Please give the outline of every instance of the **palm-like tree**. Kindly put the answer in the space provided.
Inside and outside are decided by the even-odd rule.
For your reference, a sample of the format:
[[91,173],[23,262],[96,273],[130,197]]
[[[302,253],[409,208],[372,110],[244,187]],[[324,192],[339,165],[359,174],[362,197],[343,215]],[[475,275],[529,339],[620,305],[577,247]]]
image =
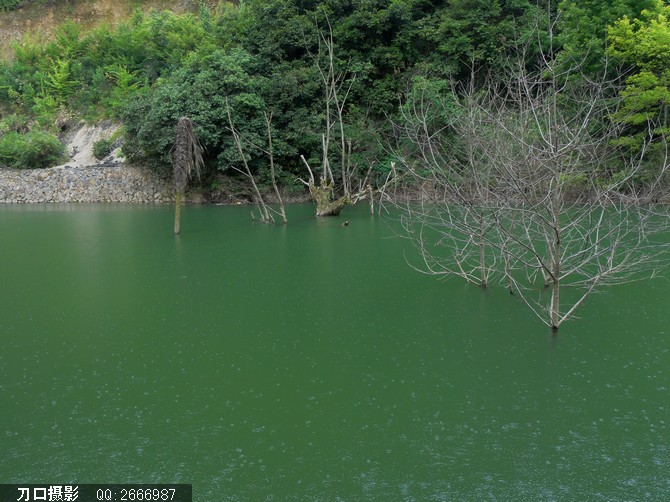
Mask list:
[[199,180],[201,174],[200,170],[204,163],[202,157],[203,148],[199,142],[195,134],[192,121],[187,117],[182,117],[178,119],[176,139],[173,147],[170,153],[173,164],[176,195],[176,204],[174,234],[179,234],[180,228],[180,210],[186,184],[191,178],[194,170]]

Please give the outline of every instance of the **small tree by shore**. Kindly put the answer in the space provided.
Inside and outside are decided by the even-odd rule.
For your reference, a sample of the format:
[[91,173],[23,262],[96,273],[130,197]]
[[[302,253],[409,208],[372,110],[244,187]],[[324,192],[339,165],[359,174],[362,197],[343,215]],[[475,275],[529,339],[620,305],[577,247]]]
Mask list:
[[[314,54],[310,52],[305,41],[305,46],[315,66],[323,84],[325,115],[325,131],[322,135],[322,155],[320,175],[317,177],[305,157],[300,155],[301,160],[308,170],[309,176],[307,180],[299,179],[309,190],[312,201],[317,204],[316,217],[338,216],[347,205],[352,205],[369,198],[373,208],[373,199],[376,194],[383,194],[388,185],[397,181],[395,170],[393,180],[389,175],[382,186],[375,189],[369,183],[373,165],[369,166],[365,179],[361,181],[356,168],[351,166],[352,142],[346,138],[344,113],[346,103],[357,77],[349,71],[349,61],[346,66],[338,65],[332,28],[328,15],[324,12],[328,30],[321,29],[316,21],[318,53]],[[334,176],[329,156],[333,139],[339,139],[340,159],[340,172]],[[340,138],[333,138],[336,125]],[[336,185],[336,175],[339,181]]]

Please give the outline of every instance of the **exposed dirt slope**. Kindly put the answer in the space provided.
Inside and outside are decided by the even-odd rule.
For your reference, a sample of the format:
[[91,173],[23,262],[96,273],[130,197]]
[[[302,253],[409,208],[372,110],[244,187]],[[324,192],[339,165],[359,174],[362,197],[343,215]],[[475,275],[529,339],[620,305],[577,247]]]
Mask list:
[[[115,124],[109,121],[103,121],[99,124],[95,125],[86,125],[83,120],[69,128],[62,140],[66,144],[70,160],[65,164],[75,167],[91,165],[101,162],[93,156],[93,144],[100,139],[106,139],[113,138],[115,132],[120,128],[120,124]],[[122,164],[125,160],[120,155],[121,139],[114,143],[112,150],[108,156],[103,160],[107,162],[115,161]]]
[[[6,12],[0,12],[0,57],[5,60],[9,59],[12,53],[10,43],[14,40],[22,40],[26,32],[33,36],[39,34],[47,40],[60,24],[69,19],[81,24],[84,30],[89,30],[105,23],[115,25],[124,20],[128,19],[134,10],[138,8],[145,12],[151,9],[162,10],[168,10],[177,13],[196,12],[199,4],[199,0],[144,0],[140,1],[114,0],[30,0],[22,3],[17,10]],[[205,4],[212,10],[216,9],[221,2],[220,0],[204,0]]]

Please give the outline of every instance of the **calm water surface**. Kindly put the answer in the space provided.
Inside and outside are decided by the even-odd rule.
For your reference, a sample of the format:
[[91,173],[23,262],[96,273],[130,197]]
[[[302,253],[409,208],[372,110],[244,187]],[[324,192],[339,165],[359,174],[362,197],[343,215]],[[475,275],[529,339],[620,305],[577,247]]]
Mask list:
[[192,482],[196,501],[347,501],[670,500],[670,348],[668,316],[669,284],[662,280],[618,287],[593,297],[580,312],[583,319],[564,324],[557,338],[503,288],[484,291],[453,279],[444,283],[409,269],[402,252],[412,261],[412,250],[364,207],[346,209],[340,219],[314,219],[312,205],[289,206],[289,225],[272,227],[251,223],[248,207],[184,207],[181,236],[172,235],[172,206],[64,205],[0,205],[0,483]]

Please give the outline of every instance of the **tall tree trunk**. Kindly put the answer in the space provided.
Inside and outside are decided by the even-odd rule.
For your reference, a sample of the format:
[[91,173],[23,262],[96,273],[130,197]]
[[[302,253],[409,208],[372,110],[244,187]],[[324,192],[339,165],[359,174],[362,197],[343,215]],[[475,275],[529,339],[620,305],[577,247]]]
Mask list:
[[[561,259],[561,249],[560,206],[559,193],[560,169],[557,162],[554,162],[554,179],[555,185],[553,189],[552,200],[553,225],[554,239],[552,253],[553,260],[551,261],[552,271],[551,275],[553,284],[552,287],[551,312],[551,328],[554,333],[558,331],[560,323],[560,303],[559,299],[560,287]],[[554,98],[554,113],[555,111],[555,96]]]
[[504,248],[505,264],[505,272],[507,276],[508,281],[508,290],[510,294],[514,295],[514,289],[511,275],[511,271],[510,258],[508,248],[508,240],[506,239]]
[[558,279],[554,281],[552,290],[551,313],[551,328],[553,332],[557,332],[559,328],[560,322],[559,306],[560,306],[559,298],[559,294],[560,290],[559,280]]
[[[555,211],[555,218],[554,222],[555,230],[555,239],[553,253],[554,253],[553,268],[552,274],[553,276],[553,282],[551,308],[551,327],[553,332],[557,332],[560,324],[560,314],[559,310],[560,306],[559,296],[560,288],[561,258],[560,227],[559,213]],[[556,204],[558,203],[557,196],[556,197]]]
[[505,274],[507,275],[508,283],[508,289],[510,294],[514,295],[513,279],[512,281],[511,261],[509,249],[509,242],[510,238],[509,236],[513,234],[513,231],[517,213],[516,208],[513,212],[512,220],[510,226],[509,233],[505,241],[504,249],[505,261]]
[[181,202],[181,191],[177,189],[176,193],[176,197],[175,218],[174,231],[175,235],[180,233],[180,224]]
[[479,228],[480,236],[479,234],[480,260],[481,287],[486,288],[487,286],[487,278],[486,271],[485,254],[484,231],[484,210],[482,209],[479,215]]
[[273,186],[279,203],[281,216],[284,224],[288,223],[287,222],[284,205],[276,181],[274,166],[272,138],[271,127],[272,113],[268,114],[264,112],[266,120],[268,132],[269,152],[271,175]]
[[[560,209],[561,185],[560,181],[561,175],[561,169],[559,147],[559,133],[557,99],[557,82],[556,75],[552,67],[552,86],[553,90],[551,103],[552,131],[553,140],[552,143],[553,149],[552,153],[554,158],[552,165],[554,173],[552,200],[553,223],[555,235],[553,254],[553,283],[551,309],[551,317],[552,331],[557,332],[560,324],[560,314],[559,310],[560,306],[559,296],[560,288],[561,258],[561,247]],[[553,30],[550,30],[550,56],[553,61]],[[551,2],[548,2],[548,18],[551,23],[551,13],[550,8]]]

